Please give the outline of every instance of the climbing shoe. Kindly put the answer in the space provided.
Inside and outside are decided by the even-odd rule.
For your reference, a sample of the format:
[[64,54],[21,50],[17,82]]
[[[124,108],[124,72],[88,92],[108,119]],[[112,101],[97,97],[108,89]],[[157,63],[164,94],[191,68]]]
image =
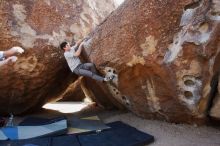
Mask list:
[[104,78],[104,82],[105,81],[107,82],[113,79],[115,77],[113,76],[108,76]]

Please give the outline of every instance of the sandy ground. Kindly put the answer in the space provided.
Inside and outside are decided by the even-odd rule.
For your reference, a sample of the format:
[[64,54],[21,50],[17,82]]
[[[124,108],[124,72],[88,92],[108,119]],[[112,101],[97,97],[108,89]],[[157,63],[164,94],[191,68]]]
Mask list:
[[[161,121],[143,119],[129,112],[113,111],[106,111],[96,107],[92,106],[86,108],[79,112],[67,114],[64,114],[59,112],[48,110],[44,110],[39,113],[34,115],[39,115],[47,117],[51,117],[61,115],[66,115],[67,117],[78,116],[85,116],[98,115],[100,119],[101,119],[106,123],[112,122],[115,121],[121,121],[130,125],[138,129],[143,132],[145,132],[154,136],[156,141],[148,146],[220,146],[220,127],[215,127],[201,126],[199,127],[190,125],[180,124],[173,124]],[[22,118],[17,117],[17,122]]]
[[[109,122],[116,121],[118,120],[128,124],[138,129],[143,132],[145,132],[154,136],[156,141],[148,146],[220,146],[220,130],[217,126],[216,128],[213,127],[209,127],[205,126],[197,127],[189,125],[179,124],[173,124],[161,121],[152,120],[148,120],[140,118],[131,113],[118,113],[116,112],[115,114],[105,113],[104,115],[100,115],[104,122]],[[105,115],[110,115],[108,116]]]

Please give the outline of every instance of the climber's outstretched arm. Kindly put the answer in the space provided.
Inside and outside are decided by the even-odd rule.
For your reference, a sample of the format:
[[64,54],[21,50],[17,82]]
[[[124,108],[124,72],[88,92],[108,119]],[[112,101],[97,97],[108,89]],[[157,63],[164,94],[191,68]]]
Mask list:
[[83,48],[84,42],[81,42],[81,43],[78,48],[76,52],[75,51],[73,55],[78,57],[78,55],[79,57],[81,53]]

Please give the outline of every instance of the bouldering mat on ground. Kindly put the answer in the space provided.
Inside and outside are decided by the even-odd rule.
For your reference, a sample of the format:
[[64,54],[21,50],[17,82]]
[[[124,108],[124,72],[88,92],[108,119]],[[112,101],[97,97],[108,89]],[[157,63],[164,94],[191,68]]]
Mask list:
[[79,133],[81,134],[68,135],[56,137],[52,137],[38,138],[24,140],[4,141],[0,141],[0,146],[6,146],[10,143],[10,146],[143,146],[150,143],[154,141],[154,137],[153,136],[146,133],[140,131],[135,128],[128,125],[122,122],[118,121],[117,122],[113,122],[106,125],[110,127],[111,128],[99,132]]
[[104,130],[110,128],[109,126],[108,126],[100,120],[98,116],[84,117],[79,118],[74,116],[74,117],[69,120],[68,130],[68,134],[71,134],[84,133],[97,131]]
[[62,116],[60,117],[49,118],[33,117],[27,117],[22,121],[19,123],[19,126],[37,126],[49,124],[62,120],[66,120],[66,117]]
[[[13,140],[17,140],[34,138],[48,136],[55,136],[59,135],[66,134],[67,128],[67,120],[62,118],[54,120],[53,118],[51,121],[50,121],[41,125],[40,124],[32,126],[28,125],[28,122],[26,122],[27,125],[20,126],[16,126],[6,127],[0,128],[0,140],[6,140],[8,139]],[[34,124],[32,123],[30,122],[30,124]]]
[[99,133],[96,133],[84,135],[79,135],[78,137],[80,142],[82,146],[142,146],[150,143],[154,141],[154,137],[153,136],[146,133],[140,131],[135,128],[128,125],[122,122],[119,121],[115,122],[107,124],[107,126],[111,127],[112,128]]
[[76,137],[77,136],[71,135],[66,135],[64,136],[52,137],[42,138],[38,138],[23,140],[6,141],[0,141],[0,146],[80,146],[80,145]]
[[154,141],[154,137],[153,136],[146,133],[140,131],[135,128],[128,125],[122,122],[118,121],[116,122],[115,122],[107,124],[107,126],[112,127],[109,129],[98,133],[94,133],[83,135],[78,135],[78,137],[79,141],[82,146],[143,146],[150,143]]

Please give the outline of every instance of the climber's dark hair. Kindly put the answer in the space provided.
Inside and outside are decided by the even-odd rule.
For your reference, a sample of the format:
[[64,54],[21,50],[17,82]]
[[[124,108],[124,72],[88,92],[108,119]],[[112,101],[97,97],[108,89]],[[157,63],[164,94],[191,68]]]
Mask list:
[[68,43],[65,41],[60,44],[60,49],[64,50],[64,49]]

